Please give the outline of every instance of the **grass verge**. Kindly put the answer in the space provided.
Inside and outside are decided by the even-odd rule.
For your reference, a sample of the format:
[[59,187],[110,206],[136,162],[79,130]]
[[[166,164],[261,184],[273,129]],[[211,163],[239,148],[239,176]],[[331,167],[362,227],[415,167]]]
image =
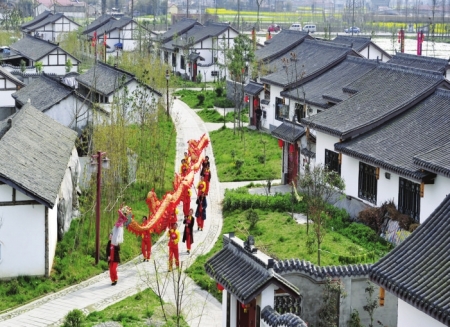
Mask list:
[[243,128],[242,132],[237,131],[234,133],[232,129],[225,128],[209,133],[214,151],[217,172],[220,182],[245,181],[275,179],[280,177],[281,155],[281,151],[278,145],[277,140],[270,135]]

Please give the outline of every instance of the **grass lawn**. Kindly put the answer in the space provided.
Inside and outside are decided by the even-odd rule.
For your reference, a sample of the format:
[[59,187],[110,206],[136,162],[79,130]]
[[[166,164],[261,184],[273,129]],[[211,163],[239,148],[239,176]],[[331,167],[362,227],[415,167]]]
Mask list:
[[[278,145],[277,140],[270,135],[251,130],[244,128],[243,139],[237,130],[235,136],[232,129],[221,129],[210,133],[210,136],[215,157],[217,171],[220,182],[245,181],[275,179],[280,178],[281,156],[281,151]],[[242,166],[238,169],[236,164],[237,160],[243,160]]]
[[[51,276],[47,278],[39,277],[21,277],[7,281],[0,281],[0,308],[0,312],[22,305],[37,298],[57,291],[80,282],[98,274],[108,269],[107,264],[104,260],[104,247],[107,241],[107,236],[117,218],[118,205],[123,201],[133,208],[133,212],[137,220],[148,213],[148,208],[145,202],[146,193],[155,185],[156,181],[149,179],[148,167],[141,164],[137,173],[139,181],[125,187],[123,195],[116,191],[117,203],[110,210],[103,209],[107,204],[106,194],[108,190],[102,190],[102,209],[100,239],[100,260],[98,265],[94,265],[95,245],[95,186],[80,197],[80,207],[81,217],[72,221],[69,231],[64,236],[63,240],[58,242]],[[164,190],[169,190],[173,188],[172,184],[174,171],[173,163],[175,159],[175,143],[176,137],[172,121],[167,119],[163,111],[158,121],[157,129],[163,135],[159,140],[163,146],[169,148],[168,152],[163,153],[167,156],[168,166],[164,173]],[[124,263],[137,256],[141,251],[139,238],[125,230],[124,237],[124,242],[121,246],[121,259]],[[130,138],[127,142],[127,146],[136,153],[140,153],[145,160],[150,160],[150,156],[162,156],[148,146],[144,147],[148,153],[142,153],[142,149],[136,148],[141,146],[136,139]],[[131,131],[129,135],[135,135],[133,131],[142,129],[131,126]],[[163,193],[163,189],[158,189],[159,197]],[[157,235],[153,236],[153,242],[157,241]],[[162,183],[160,177],[158,182]]]
[[[179,90],[174,93],[175,96],[177,96],[191,108],[194,109],[206,109],[214,107],[214,102],[218,99],[224,99],[225,97],[218,98],[216,92],[211,90],[202,91],[188,90]],[[205,98],[202,104],[199,103],[198,94],[204,94]]]
[[[83,326],[90,327],[103,322],[114,321],[121,323],[125,327],[136,327],[147,326],[150,319],[152,322],[165,322],[158,296],[151,289],[147,289],[137,294],[129,297],[119,302],[112,305],[101,311],[96,311],[91,313],[87,316]],[[163,326],[176,326],[175,311],[176,313],[175,307],[170,304],[165,304],[164,306],[168,319],[167,323]],[[184,327],[189,325],[181,318],[180,326]]]

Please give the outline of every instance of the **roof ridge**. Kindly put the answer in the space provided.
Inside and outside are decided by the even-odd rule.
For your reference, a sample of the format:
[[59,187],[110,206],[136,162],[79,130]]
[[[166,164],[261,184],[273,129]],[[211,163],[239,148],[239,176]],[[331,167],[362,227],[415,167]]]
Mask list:
[[305,39],[304,42],[311,43],[328,46],[331,47],[346,49],[347,49],[351,50],[352,48],[350,46],[341,44],[335,43],[328,41],[319,40],[315,39]]
[[377,66],[379,63],[380,62],[376,60],[372,60],[365,58],[348,55],[347,56],[345,60],[349,60],[348,61],[361,63],[367,65],[373,66]]
[[372,264],[355,264],[332,266],[317,266],[309,261],[302,259],[285,259],[287,260],[276,261],[274,264],[274,271],[281,275],[281,274],[294,271],[307,273],[313,276],[323,278],[327,276],[333,276],[331,277],[343,276],[368,275],[371,268]]
[[384,62],[380,62],[378,68],[381,69],[389,69],[389,70],[415,74],[423,76],[432,77],[440,77],[443,81],[444,77],[441,72],[429,70],[407,66],[399,65],[394,63]]
[[137,77],[133,74],[129,72],[114,66],[112,66],[108,64],[101,61],[97,61],[97,63],[102,65],[106,67],[126,74],[133,78]]
[[433,61],[441,63],[446,62],[448,65],[449,61],[449,60],[441,58],[431,57],[414,55],[414,54],[403,53],[399,52],[401,53],[396,53],[393,57],[393,58],[398,57],[405,57],[413,59],[420,61]]

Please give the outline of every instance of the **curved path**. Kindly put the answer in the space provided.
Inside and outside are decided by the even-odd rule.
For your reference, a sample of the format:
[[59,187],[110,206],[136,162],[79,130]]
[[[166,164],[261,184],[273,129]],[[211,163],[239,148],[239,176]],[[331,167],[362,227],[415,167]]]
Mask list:
[[[60,326],[65,316],[70,310],[79,309],[86,313],[102,310],[108,306],[149,287],[162,296],[166,302],[175,303],[175,284],[173,280],[178,277],[176,273],[167,273],[167,264],[168,254],[166,235],[152,247],[152,256],[150,262],[141,262],[140,256],[129,262],[118,267],[119,282],[113,288],[110,284],[109,275],[107,271],[79,284],[42,298],[24,306],[0,315],[0,326]],[[217,177],[213,152],[210,145],[206,150],[206,154],[210,157],[212,175],[208,199],[207,218],[203,231],[195,231],[191,254],[187,256],[185,244],[180,242],[180,259],[183,269],[190,265],[198,255],[208,253],[219,236],[222,226],[221,203],[223,196]],[[206,292],[202,290],[188,277],[182,272],[181,282],[184,289],[181,301],[181,310],[190,327],[197,326],[210,327],[221,326],[221,318],[222,314],[221,305],[218,301]],[[179,171],[180,164],[189,139],[198,139],[207,131],[207,127],[199,117],[183,102],[175,99],[171,113],[177,130],[175,170]],[[181,235],[183,230],[182,221],[182,211],[180,206],[179,224]],[[194,191],[191,201],[191,207],[195,208],[196,195]],[[158,284],[163,291],[158,291]]]

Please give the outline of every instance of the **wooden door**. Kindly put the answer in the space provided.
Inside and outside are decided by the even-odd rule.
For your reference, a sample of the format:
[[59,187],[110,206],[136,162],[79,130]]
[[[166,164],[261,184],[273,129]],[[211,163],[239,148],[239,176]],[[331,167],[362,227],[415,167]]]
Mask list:
[[256,327],[256,321],[259,317],[255,316],[257,315],[257,311],[256,300],[253,300],[252,302],[248,304],[247,309],[244,309],[239,301],[237,303],[237,327]]
[[299,148],[297,143],[293,143],[295,144],[289,144],[288,147],[288,182],[289,184],[293,182],[294,182],[297,187],[297,184],[298,170],[299,164],[298,159],[299,161]]

